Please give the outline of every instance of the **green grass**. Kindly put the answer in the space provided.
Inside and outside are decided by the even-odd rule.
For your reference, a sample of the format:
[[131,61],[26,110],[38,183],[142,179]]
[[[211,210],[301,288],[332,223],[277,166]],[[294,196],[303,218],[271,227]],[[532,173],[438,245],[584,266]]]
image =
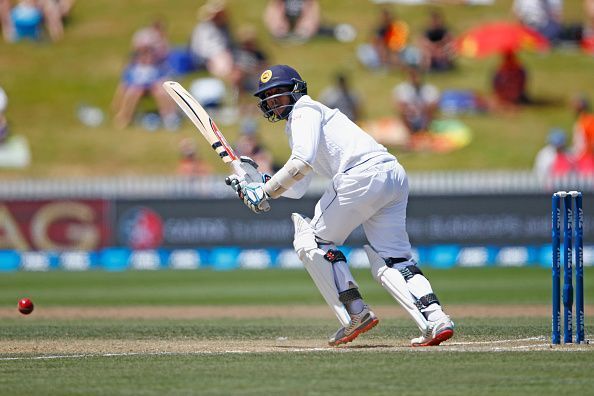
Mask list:
[[[10,97],[8,115],[14,132],[26,135],[32,147],[33,164],[25,170],[0,170],[0,178],[43,177],[79,177],[120,175],[171,174],[176,168],[178,142],[183,137],[197,135],[188,122],[180,133],[149,133],[134,127],[123,131],[115,130],[110,121],[95,129],[86,128],[76,120],[76,106],[83,102],[100,107],[109,115],[109,105],[127,56],[132,32],[161,15],[168,23],[170,38],[175,45],[185,44],[196,21],[196,11],[200,4],[189,0],[179,0],[174,3],[152,0],[98,0],[77,3],[63,40],[57,43],[28,43],[8,44],[1,42],[0,83]],[[526,169],[531,167],[534,155],[543,144],[549,127],[556,125],[570,129],[573,117],[564,103],[576,92],[584,91],[594,95],[591,72],[594,67],[594,59],[574,52],[557,51],[548,56],[521,54],[530,71],[531,94],[540,98],[558,99],[561,105],[552,107],[527,109],[513,115],[489,115],[463,118],[475,133],[472,145],[451,154],[417,154],[394,151],[409,170],[448,169]],[[274,43],[267,35],[261,22],[264,1],[253,2],[230,0],[233,27],[253,23],[273,63],[289,63],[298,68],[309,83],[311,93],[315,97],[338,70],[345,70],[351,75],[354,87],[365,95],[365,114],[374,118],[393,114],[390,89],[404,78],[400,73],[376,74],[363,69],[355,58],[356,46],[367,40],[377,17],[377,7],[369,2],[321,0],[324,19],[327,23],[349,22],[360,32],[355,43],[342,44],[330,39],[320,38],[301,46]],[[487,92],[489,75],[495,66],[495,57],[482,60],[461,60],[459,70],[453,73],[428,76],[429,81],[443,89],[455,87]],[[500,0],[490,7],[441,6],[456,34],[483,21],[510,18],[511,0]],[[279,162],[286,160],[288,149],[282,136],[282,127],[261,121],[261,134]],[[425,24],[428,6],[398,6],[397,13],[410,24],[413,32],[420,32]],[[565,2],[566,21],[581,21],[581,2]],[[200,152],[221,172],[224,167],[197,136]],[[223,132],[233,140],[238,131],[238,125],[223,126]],[[201,73],[182,79],[187,82]]]
[[[376,328],[345,348],[319,348],[336,328],[336,322],[332,317],[307,319],[290,317],[250,318],[105,319],[55,318],[38,315],[47,307],[69,308],[173,305],[217,305],[223,311],[228,304],[239,305],[320,305],[322,300],[304,270],[262,270],[221,272],[199,270],[195,271],[130,271],[119,273],[93,272],[4,273],[0,275],[0,309],[13,308],[18,297],[28,295],[36,302],[36,311],[28,317],[18,315],[2,317],[0,328],[0,395],[46,394],[51,395],[155,395],[168,394],[241,395],[286,394],[290,395],[399,394],[413,395],[438,394],[538,395],[565,392],[587,393],[593,388],[594,349],[589,346],[549,349],[546,345],[550,328],[549,316],[503,317],[481,317],[462,315],[455,317],[457,332],[450,346],[427,349],[413,349],[406,346],[418,331],[409,318],[385,318]],[[444,305],[479,304],[506,306],[529,304],[550,304],[550,274],[546,268],[508,268],[425,270]],[[365,270],[354,270],[355,275],[367,300],[373,305],[395,304]],[[591,268],[586,268],[586,303],[594,301]],[[529,339],[540,346],[533,350],[514,340]],[[586,335],[594,333],[594,320],[586,316]],[[46,344],[64,346],[64,352],[46,351]],[[18,352],[20,344],[37,345],[34,351]],[[254,345],[267,346],[267,351],[249,350]],[[217,350],[203,349],[203,345],[217,343]]]
[[[80,272],[65,272],[59,271],[44,273],[19,272],[0,274],[0,308],[12,306],[19,296],[28,296],[39,306],[110,306],[133,305],[222,305],[233,304],[246,305],[257,304],[272,305],[303,304],[319,304],[322,300],[305,270],[244,270],[225,272],[200,270],[196,271],[132,271],[113,273],[96,271]],[[517,304],[550,304],[550,270],[542,268],[458,268],[446,270],[424,269],[439,297],[447,304],[479,304],[494,305]],[[372,278],[368,270],[358,269],[353,272],[365,297],[373,304],[391,304],[391,298]],[[585,302],[594,301],[594,290],[591,267],[585,267]]]
[[590,374],[594,366],[592,353],[546,353],[542,352],[522,353],[418,353],[412,351],[395,355],[391,353],[361,352],[356,354],[346,353],[264,354],[244,355],[157,357],[146,358],[132,357],[90,358],[73,360],[0,362],[0,372],[14,374],[9,377],[3,375],[0,379],[3,394],[70,394],[99,395],[133,394],[154,395],[170,394],[183,395],[249,395],[276,394],[299,395],[389,394],[422,395],[433,392],[446,395],[473,394],[501,395],[579,393],[588,392],[594,383]]

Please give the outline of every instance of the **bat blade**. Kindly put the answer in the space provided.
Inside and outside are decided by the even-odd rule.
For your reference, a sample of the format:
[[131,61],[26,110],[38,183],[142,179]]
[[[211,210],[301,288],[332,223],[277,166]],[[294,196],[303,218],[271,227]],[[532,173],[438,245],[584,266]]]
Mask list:
[[167,81],[163,83],[163,87],[166,91],[192,122],[217,153],[223,162],[230,163],[235,171],[238,166],[234,162],[239,160],[236,154],[212,119],[195,98],[184,88],[178,83],[174,81]]
[[[236,175],[240,176],[249,181],[261,181],[262,177],[254,167],[252,171],[246,171],[241,165],[241,161],[209,115],[194,97],[184,88],[178,83],[174,81],[167,81],[162,84],[166,91],[183,111],[196,127],[223,161],[229,164]],[[268,211],[270,207],[269,203],[265,201],[262,206],[263,211]]]

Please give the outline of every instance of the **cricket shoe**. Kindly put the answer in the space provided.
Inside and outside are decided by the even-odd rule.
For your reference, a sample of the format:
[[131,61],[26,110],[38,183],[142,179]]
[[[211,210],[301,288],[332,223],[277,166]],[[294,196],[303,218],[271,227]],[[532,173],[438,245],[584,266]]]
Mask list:
[[411,339],[411,344],[413,347],[436,346],[449,339],[454,335],[454,324],[450,317],[445,314],[442,318],[432,322],[429,322],[429,326],[426,332],[422,336]]
[[356,338],[361,334],[368,331],[374,327],[379,323],[379,318],[372,312],[366,304],[363,310],[357,314],[350,314],[351,322],[347,327],[342,327],[330,338],[329,343],[330,346],[336,346],[350,342]]

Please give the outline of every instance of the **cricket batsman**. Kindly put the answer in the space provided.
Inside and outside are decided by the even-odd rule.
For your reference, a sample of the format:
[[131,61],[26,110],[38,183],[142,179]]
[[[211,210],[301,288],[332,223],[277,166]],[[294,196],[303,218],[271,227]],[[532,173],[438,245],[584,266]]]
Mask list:
[[300,259],[324,298],[342,325],[329,340],[331,347],[347,343],[378,324],[378,318],[364,301],[343,254],[338,248],[355,228],[362,225],[369,243],[364,248],[368,257],[373,277],[401,304],[414,320],[421,332],[420,336],[411,340],[411,346],[436,346],[454,335],[454,323],[444,311],[429,282],[412,258],[411,247],[406,229],[406,212],[409,190],[406,172],[396,158],[338,110],[329,108],[307,95],[307,85],[296,70],[286,65],[275,65],[261,73],[258,90],[254,93],[260,100],[259,107],[270,122],[286,121],[285,129],[292,152],[286,164],[270,178],[264,176],[261,182],[249,181],[235,175],[228,176],[227,182],[250,209],[257,213],[270,209],[268,201],[281,197],[298,199],[304,195],[314,173],[328,178],[332,181],[316,205],[313,220],[295,213],[291,214],[295,229],[293,245]]

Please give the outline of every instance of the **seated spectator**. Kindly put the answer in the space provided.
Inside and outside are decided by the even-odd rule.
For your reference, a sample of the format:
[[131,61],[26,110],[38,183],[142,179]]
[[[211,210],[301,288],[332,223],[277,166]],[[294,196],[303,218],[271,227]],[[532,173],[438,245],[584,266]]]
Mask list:
[[557,42],[560,36],[562,28],[561,24],[563,8],[563,0],[513,0],[512,10],[514,14],[522,24],[531,28],[537,31],[549,39],[553,44]]
[[199,158],[196,149],[194,140],[190,138],[185,138],[180,141],[179,147],[180,157],[177,170],[177,174],[187,176],[204,176],[212,173],[213,169],[211,165]]
[[193,30],[190,42],[190,51],[197,68],[204,68],[215,77],[229,79],[234,66],[232,51],[234,44],[228,19],[226,2],[223,0],[209,0],[206,4],[201,7],[199,11],[199,22]]
[[6,41],[13,42],[20,41],[26,39],[36,41],[42,40],[46,30],[51,41],[57,41],[63,37],[63,27],[62,16],[59,4],[52,0],[19,0],[15,6],[11,7],[10,0],[0,0],[0,22],[2,23],[3,35]]
[[344,74],[340,73],[336,75],[336,81],[335,85],[325,88],[320,95],[320,102],[331,108],[335,108],[340,110],[344,114],[351,120],[356,123],[361,119],[361,103],[357,94],[350,87],[346,77]]
[[168,130],[175,130],[179,125],[179,118],[176,111],[176,105],[163,88],[162,84],[168,76],[168,71],[167,67],[159,56],[156,47],[149,42],[135,42],[134,44],[132,59],[123,72],[122,79],[117,88],[112,104],[115,114],[115,125],[120,128],[124,128],[130,124],[140,100],[146,95],[150,95],[155,100],[162,123]]
[[257,122],[252,119],[248,119],[242,123],[239,137],[235,145],[237,155],[250,157],[252,159],[258,164],[258,171],[272,175],[274,171],[273,156],[259,141],[257,133]]
[[166,62],[170,50],[170,46],[164,21],[157,19],[149,26],[141,29],[135,32],[132,38],[132,47],[133,51],[137,51],[145,47],[152,47],[159,62]]
[[371,68],[392,67],[396,67],[401,65],[401,59],[405,52],[409,38],[409,27],[407,23],[399,19],[393,14],[389,8],[382,8],[379,23],[376,29],[370,46],[364,45],[358,49],[358,55],[363,64]]
[[269,0],[264,13],[264,23],[271,35],[277,39],[292,39],[304,42],[310,39],[317,34],[320,28],[320,6],[318,0]]
[[30,163],[30,150],[27,141],[24,136],[10,134],[8,123],[5,114],[6,107],[8,102],[6,94],[2,88],[0,88],[0,167],[18,168],[27,167]]
[[594,114],[592,113],[589,100],[585,96],[581,95],[572,100],[572,106],[576,116],[576,120],[574,124],[573,135],[573,145],[572,150],[575,156],[578,172],[584,174],[594,173]]
[[436,111],[438,107],[440,96],[439,90],[433,85],[423,82],[421,69],[413,66],[408,68],[408,80],[401,83],[396,86],[393,91],[393,96],[397,111],[410,134],[414,134],[422,132],[428,132],[431,124],[435,117]]
[[505,108],[514,107],[518,105],[530,103],[526,90],[527,86],[527,73],[524,67],[519,61],[514,52],[507,52],[502,55],[502,60],[494,74],[492,80],[492,86],[495,97],[495,108]]
[[429,25],[426,29],[422,38],[420,47],[423,53],[423,65],[425,70],[438,71],[450,70],[454,67],[453,58],[454,53],[453,42],[453,37],[445,23],[443,14],[435,10],[431,12]]
[[536,155],[533,170],[537,176],[544,179],[554,177],[559,177],[566,176],[573,172],[575,164],[572,157],[567,149],[567,140],[565,131],[559,128],[552,128],[548,136],[547,143]]

